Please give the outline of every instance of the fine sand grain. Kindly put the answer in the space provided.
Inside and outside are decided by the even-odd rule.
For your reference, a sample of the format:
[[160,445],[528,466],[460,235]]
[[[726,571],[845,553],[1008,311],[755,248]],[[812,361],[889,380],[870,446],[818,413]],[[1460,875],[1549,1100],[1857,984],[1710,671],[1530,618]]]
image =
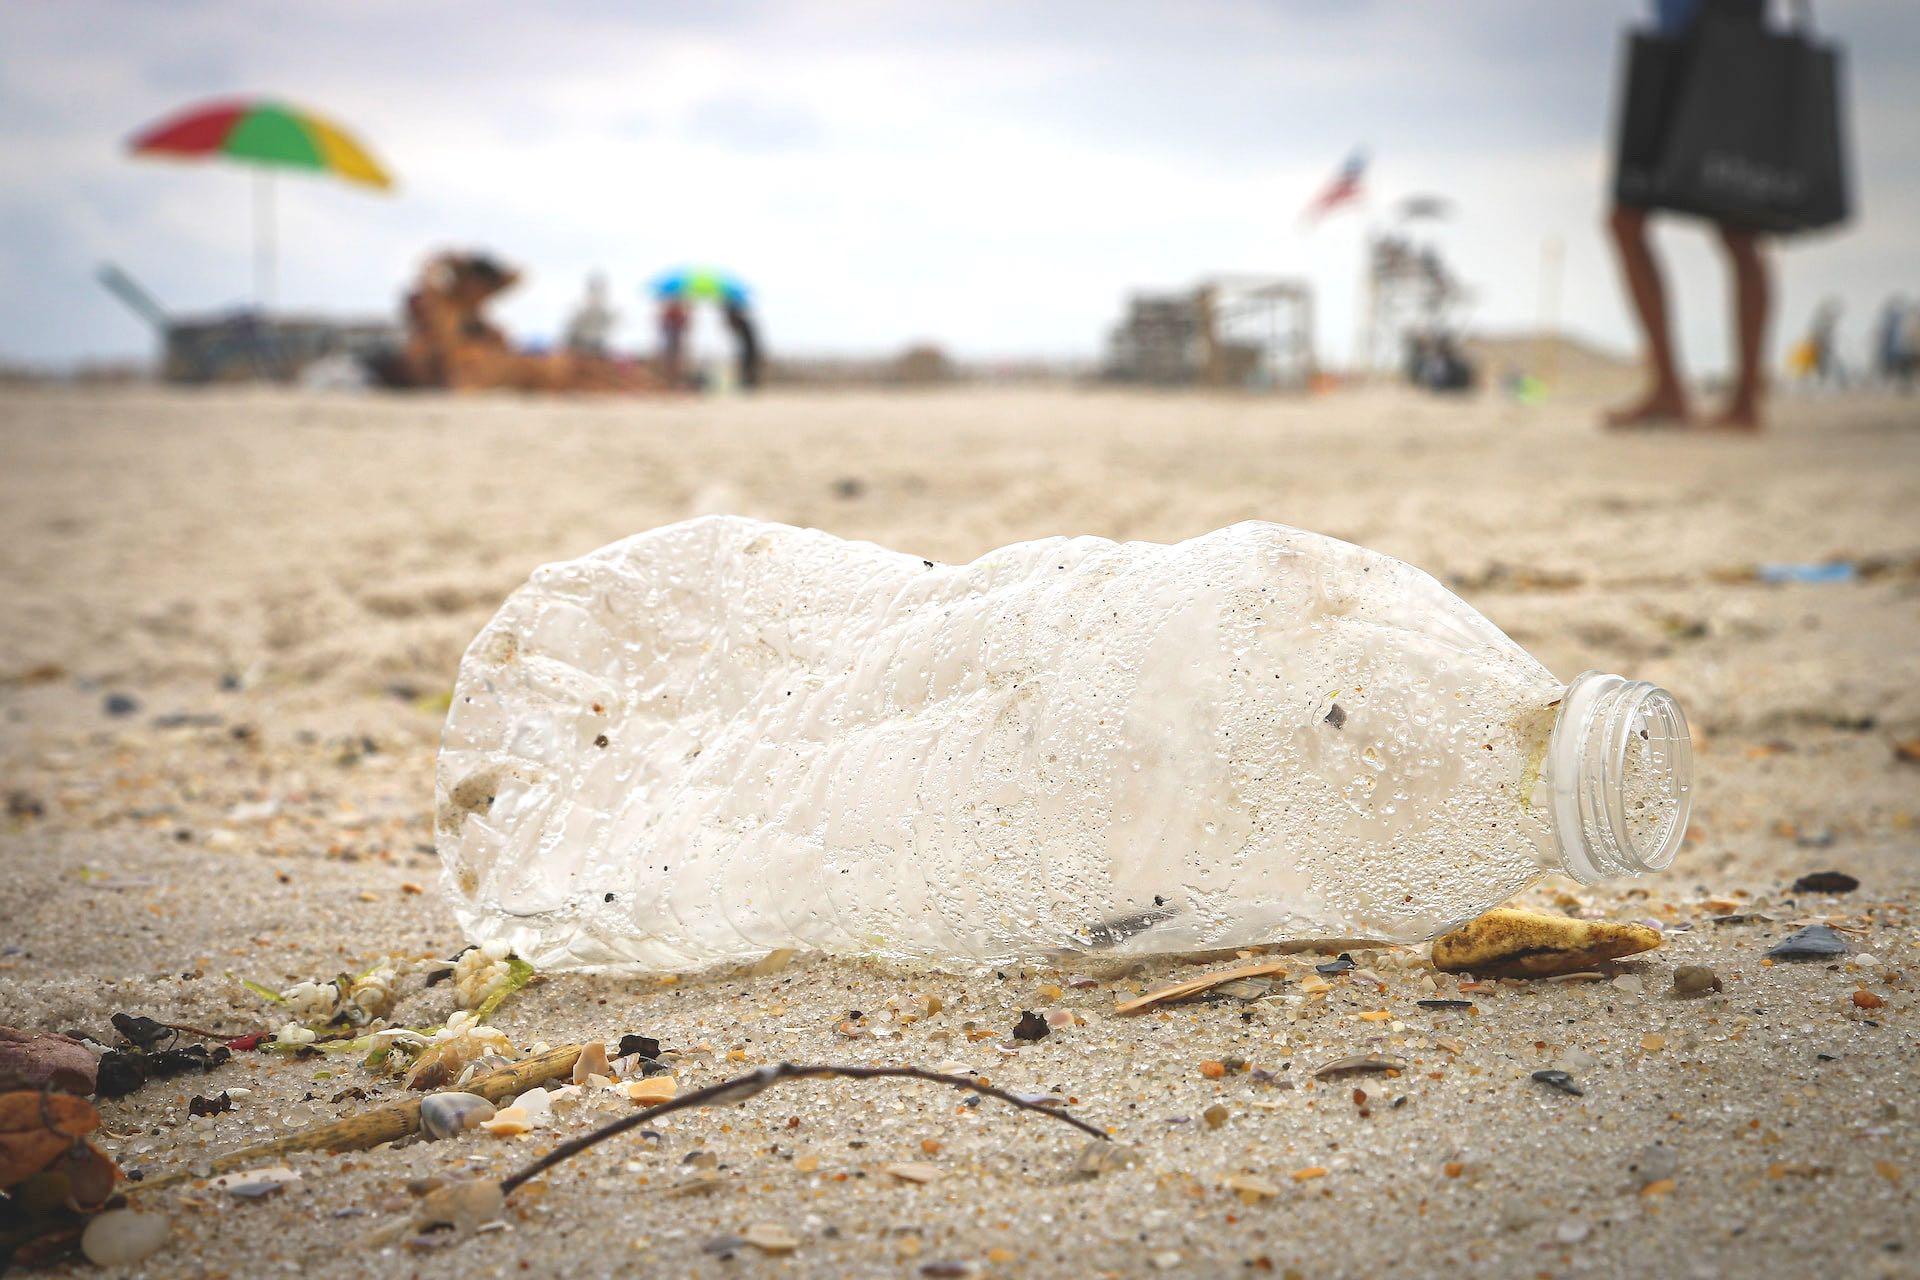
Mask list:
[[[567,1164],[513,1197],[508,1228],[427,1252],[366,1253],[360,1243],[407,1209],[409,1179],[506,1172],[591,1121],[630,1111],[626,1099],[589,1100],[535,1132],[287,1160],[301,1177],[275,1199],[245,1203],[193,1184],[151,1194],[175,1228],[148,1274],[693,1275],[1910,1275],[1918,1267],[1919,771],[1894,746],[1920,736],[1920,411],[1903,400],[1787,401],[1765,438],[1598,434],[1589,403],[1533,408],[1364,392],[1307,401],[1026,391],[631,402],[13,391],[0,409],[0,1023],[109,1037],[118,1009],[240,1033],[276,1024],[238,977],[276,985],[462,946],[439,895],[430,816],[438,716],[464,643],[532,567],[692,513],[740,510],[948,560],[1053,532],[1169,541],[1256,516],[1350,538],[1432,570],[1565,678],[1591,666],[1661,682],[1679,695],[1697,730],[1695,830],[1669,874],[1592,891],[1549,881],[1525,905],[1662,925],[1665,945],[1590,982],[1464,982],[1427,969],[1423,950],[1356,952],[1362,971],[1317,982],[1311,954],[1226,999],[1118,1017],[1115,1004],[1202,970],[1179,959],[1083,975],[1034,966],[965,977],[803,957],[775,972],[660,981],[556,974],[511,998],[494,1021],[521,1048],[637,1032],[661,1039],[685,1088],[777,1060],[964,1065],[1017,1092],[1054,1092],[1133,1151],[1134,1166],[1077,1179],[1081,1138],[1064,1126],[924,1084],[800,1083],[728,1110],[684,1113]],[[103,1105],[108,1149],[127,1168],[156,1174],[401,1093],[351,1060],[244,1055],[207,1077],[179,1077]],[[1816,919],[1844,928],[1855,954],[1839,962],[1765,963],[1767,946]],[[1767,586],[1757,564],[1852,560],[1854,582]],[[404,1021],[444,1019],[449,997],[414,971],[402,979]],[[1405,1059],[1404,1072],[1310,1079],[1316,1065],[1362,1052]],[[1689,1000],[1667,995],[1680,964],[1711,966],[1724,990]],[[1793,892],[1796,875],[1832,868],[1862,882],[1842,898]],[[241,1088],[231,1113],[189,1119],[189,1097]],[[1013,1039],[1022,1010],[1055,1014],[1045,1039]],[[1575,1077],[1578,1098],[1530,1078],[1555,1066]]]

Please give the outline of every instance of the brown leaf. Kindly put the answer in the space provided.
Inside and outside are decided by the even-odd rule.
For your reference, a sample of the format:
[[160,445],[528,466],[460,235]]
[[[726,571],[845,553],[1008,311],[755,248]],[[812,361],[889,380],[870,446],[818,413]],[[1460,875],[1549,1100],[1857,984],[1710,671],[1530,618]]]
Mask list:
[[21,1031],[12,1027],[0,1026],[0,1078],[28,1089],[48,1088],[69,1093],[89,1095],[95,1090],[96,1056],[78,1040],[54,1033]]
[[50,1167],[83,1136],[99,1126],[99,1114],[88,1101],[71,1095],[22,1090],[0,1094],[0,1188],[9,1188]]

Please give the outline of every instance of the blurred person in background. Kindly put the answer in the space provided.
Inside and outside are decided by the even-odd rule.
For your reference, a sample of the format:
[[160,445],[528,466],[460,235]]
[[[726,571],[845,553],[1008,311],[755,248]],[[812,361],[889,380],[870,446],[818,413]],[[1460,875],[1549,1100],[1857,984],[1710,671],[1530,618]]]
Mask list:
[[1805,341],[1809,352],[1809,375],[1816,385],[1844,388],[1846,381],[1845,369],[1839,357],[1837,342],[1842,305],[1838,298],[1828,297],[1815,309]]
[[[1694,425],[1689,396],[1679,368],[1672,335],[1664,279],[1646,232],[1650,209],[1616,203],[1607,222],[1642,336],[1653,385],[1641,399],[1606,416],[1606,425],[1616,428],[1683,427]],[[1764,388],[1764,348],[1771,294],[1768,266],[1757,233],[1720,222],[1715,226],[1733,274],[1737,365],[1735,384],[1721,415],[1707,425],[1749,431],[1759,429]],[[1655,25],[1663,35],[1684,39],[1710,11],[1717,18],[1759,23],[1765,20],[1765,0],[1655,0]]]
[[596,272],[588,278],[586,295],[569,320],[565,335],[565,344],[569,352],[579,355],[602,357],[608,355],[610,336],[618,318],[608,301],[606,278]]
[[1896,386],[1903,392],[1911,392],[1916,363],[1915,328],[1920,321],[1914,308],[1902,294],[1894,294],[1884,305],[1875,333],[1874,361],[1879,380],[1890,386]]
[[687,328],[690,322],[690,314],[686,302],[675,296],[661,299],[658,316],[660,335],[660,372],[667,386],[678,386],[683,380]]
[[737,383],[742,390],[751,390],[759,385],[761,370],[761,354],[757,329],[745,302],[741,299],[730,297],[724,301],[724,321],[735,338],[738,364]]

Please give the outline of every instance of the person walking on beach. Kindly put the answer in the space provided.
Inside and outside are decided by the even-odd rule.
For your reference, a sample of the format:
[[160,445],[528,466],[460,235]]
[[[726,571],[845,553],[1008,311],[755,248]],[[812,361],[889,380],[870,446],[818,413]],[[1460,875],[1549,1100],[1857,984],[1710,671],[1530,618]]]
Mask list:
[[660,373],[667,386],[679,386],[683,380],[687,330],[690,322],[689,308],[679,296],[662,299],[659,308],[658,319],[660,335]]
[[1895,294],[1884,305],[1878,323],[1875,336],[1875,365],[1879,378],[1885,385],[1898,388],[1904,393],[1911,393],[1917,355],[1913,347],[1914,311],[1903,295]]
[[[1648,238],[1649,209],[1617,202],[1608,215],[1609,230],[1619,258],[1627,290],[1644,342],[1652,386],[1641,399],[1608,415],[1605,423],[1612,428],[1681,427],[1696,425],[1673,343],[1665,282]],[[1764,349],[1771,303],[1769,270],[1758,233],[1722,221],[1715,226],[1732,271],[1738,373],[1724,411],[1707,425],[1747,431],[1759,429],[1764,388]],[[1764,20],[1764,0],[1655,0],[1655,24],[1663,35],[1685,38],[1710,10],[1716,18],[1759,23]]]
[[757,329],[744,299],[729,296],[724,302],[723,311],[725,323],[734,336],[737,355],[737,377],[739,388],[751,391],[759,385],[761,370],[761,353]]
[[565,347],[573,354],[603,359],[608,354],[611,333],[619,318],[609,303],[606,278],[597,272],[588,277],[586,295],[570,317],[565,334]]

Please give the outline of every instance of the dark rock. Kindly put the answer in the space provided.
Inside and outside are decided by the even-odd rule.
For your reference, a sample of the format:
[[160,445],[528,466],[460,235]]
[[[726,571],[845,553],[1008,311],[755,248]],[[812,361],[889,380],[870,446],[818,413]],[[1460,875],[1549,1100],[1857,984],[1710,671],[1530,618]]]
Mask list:
[[1845,894],[1856,890],[1860,883],[1855,877],[1839,871],[1823,871],[1802,876],[1793,883],[1794,892],[1825,894]]
[[1534,1081],[1542,1083],[1562,1092],[1575,1096],[1584,1096],[1584,1092],[1566,1071],[1555,1069],[1535,1070],[1531,1077]]
[[225,1090],[211,1097],[195,1096],[189,1101],[189,1115],[194,1117],[215,1115],[231,1111],[233,1105],[230,1096]]
[[1027,1041],[1036,1041],[1044,1038],[1050,1034],[1051,1028],[1044,1016],[1030,1010],[1024,1010],[1011,1033],[1015,1039]]
[[1768,950],[1767,957],[1777,960],[1796,960],[1827,959],[1848,954],[1850,949],[1845,939],[1829,926],[1816,923],[1794,932]]
[[616,1057],[623,1057],[634,1055],[647,1059],[657,1059],[661,1052],[661,1044],[656,1038],[631,1033],[622,1035]]
[[111,693],[103,699],[103,708],[106,714],[113,717],[127,717],[140,711],[141,704],[137,699],[129,695],[118,693]]
[[1335,960],[1315,965],[1316,972],[1327,977],[1342,975],[1358,967],[1349,954],[1342,952]]
[[745,1239],[736,1235],[724,1234],[709,1238],[701,1244],[700,1248],[703,1253],[724,1259],[734,1257],[746,1244]]

